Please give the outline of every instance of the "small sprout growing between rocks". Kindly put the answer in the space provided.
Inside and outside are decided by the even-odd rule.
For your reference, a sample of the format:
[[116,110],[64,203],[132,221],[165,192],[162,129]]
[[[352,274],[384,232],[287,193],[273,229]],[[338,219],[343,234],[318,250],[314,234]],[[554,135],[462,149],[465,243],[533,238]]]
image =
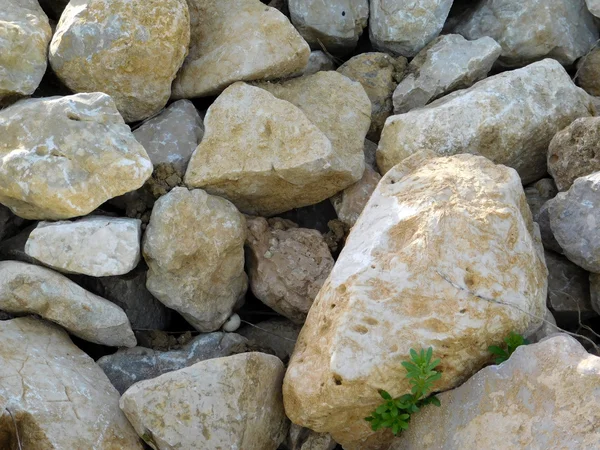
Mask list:
[[506,350],[498,346],[489,346],[488,350],[495,355],[496,355],[495,364],[499,364],[509,359],[518,346],[530,344],[522,335],[514,332],[511,332],[508,337],[505,338],[504,341],[506,345]]

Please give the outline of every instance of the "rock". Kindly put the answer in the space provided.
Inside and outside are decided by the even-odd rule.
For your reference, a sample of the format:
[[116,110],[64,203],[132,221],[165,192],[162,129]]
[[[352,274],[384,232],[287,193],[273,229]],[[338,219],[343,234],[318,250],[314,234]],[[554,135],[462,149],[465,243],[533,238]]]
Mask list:
[[25,246],[25,253],[47,266],[64,273],[76,273],[99,277],[126,274],[135,268],[140,260],[141,221],[137,219],[117,218],[101,216],[90,216],[74,221],[40,222],[30,234]]
[[368,0],[337,0],[325,2],[318,0],[289,0],[288,4],[292,23],[304,39],[314,48],[319,49],[324,46],[330,53],[343,55],[353,51],[367,23],[369,14],[369,5]]
[[52,34],[48,19],[36,0],[0,0],[0,104],[9,102],[14,98],[31,95],[39,85],[46,70],[47,50]]
[[600,359],[596,356],[588,354],[576,340],[568,336],[560,335],[536,344],[519,347],[507,362],[497,365],[486,367],[458,388],[439,395],[441,407],[426,407],[412,418],[409,429],[396,440],[389,450],[427,449],[470,450],[485,448],[501,450],[516,449],[551,448],[573,450],[599,448],[600,437],[594,424],[600,422],[600,412],[597,407],[600,395]]
[[[442,360],[443,378],[433,386],[436,392],[457,386],[490,361],[488,346],[500,341],[511,331],[521,333],[542,323],[529,315],[541,317],[545,312],[547,271],[533,236],[534,228],[519,178],[514,170],[494,164],[480,156],[464,155],[426,160],[435,153],[413,155],[384,176],[352,230],[332,272],[317,296],[298,339],[286,376],[283,389],[286,413],[293,422],[320,432],[327,432],[347,450],[383,449],[391,434],[373,433],[364,418],[382,401],[377,391],[382,388],[395,397],[411,391],[401,362],[407,360],[410,349],[433,347],[434,356]],[[516,305],[519,309],[493,302],[497,300]]]
[[476,4],[469,15],[453,30],[471,41],[485,36],[493,37],[502,47],[502,53],[499,59],[500,64],[507,67],[520,67],[547,57],[557,60],[562,64],[568,66],[591,49],[598,38],[598,31],[594,23],[594,17],[585,9],[584,0],[532,0],[524,2],[515,0],[483,0]]
[[590,293],[591,305],[594,311],[598,314],[600,314],[600,274],[590,273],[589,276]]
[[403,57],[394,58],[384,53],[363,53],[353,57],[337,69],[338,72],[352,80],[361,83],[371,102],[371,125],[367,137],[374,141],[378,141],[386,119],[392,112],[392,94],[403,77],[407,66],[407,60]]
[[488,36],[472,41],[468,41],[459,35],[451,34],[438,37],[428,44],[411,62],[408,67],[408,74],[399,84],[393,94],[394,114],[400,114],[421,107],[442,96],[454,91],[467,88],[486,77],[501,52],[501,46]]
[[37,223],[28,227],[16,235],[4,241],[0,242],[0,260],[14,260],[36,265],[41,265],[40,262],[26,254],[24,248],[30,234],[37,225]]
[[600,1],[598,0],[585,0],[586,5],[588,10],[595,16],[600,18]]
[[119,111],[127,122],[142,120],[160,111],[166,104],[171,95],[171,84],[187,53],[190,40],[190,18],[186,2],[179,0],[148,1],[144,0],[78,0],[70,3],[62,14],[50,46],[49,60],[53,70],[65,85],[75,92],[104,92],[113,98]]
[[555,60],[547,59],[520,69],[502,73],[479,82],[470,88],[450,94],[423,108],[389,118],[382,133],[377,155],[378,165],[383,173],[408,156],[423,149],[433,149],[442,156],[460,153],[478,153],[499,164],[504,164],[516,169],[525,185],[545,176],[547,150],[552,137],[576,118],[590,116],[593,110],[589,97],[582,90],[575,87],[566,71]]
[[115,449],[142,450],[142,446],[137,435],[118,406],[119,395],[102,371],[89,356],[73,344],[65,332],[52,324],[32,318],[19,318],[0,322],[0,377],[3,381],[0,385],[0,449],[18,449],[13,423],[5,409],[11,412],[17,423],[19,436],[23,449],[84,449],[111,450]]
[[231,203],[224,199],[210,195],[199,189],[193,190],[177,187],[156,202],[143,241],[143,255],[149,267],[146,285],[149,291],[165,305],[177,311],[198,330],[207,332],[217,330],[227,320],[236,304],[244,296],[247,286],[247,278],[244,272],[244,244],[246,229],[244,218]]
[[[358,180],[363,169],[362,144],[369,123],[363,118],[354,117],[366,108],[368,100],[361,87],[345,79],[346,87],[353,90],[342,97],[332,97],[336,94],[320,92],[321,98],[307,97],[307,102],[321,103],[313,107],[318,110],[312,115],[258,87],[237,83],[226,89],[210,107],[205,118],[206,134],[191,158],[184,182],[191,187],[200,187],[213,194],[228,198],[244,213],[270,216],[295,208],[320,202]],[[323,76],[341,81],[342,76],[333,72],[320,72],[314,75],[288,81],[285,85],[308,80],[313,87]],[[351,114],[346,123],[322,124],[317,119],[325,120],[334,112],[341,115]],[[358,128],[344,137],[337,135],[338,129],[348,131],[349,125]],[[333,110],[342,99],[346,105],[339,110]],[[349,147],[340,147],[341,142],[347,143]]]
[[539,226],[540,230],[541,238],[543,245],[545,249],[550,250],[562,255],[564,253],[561,247],[554,236],[551,226],[550,222],[549,209],[551,203],[548,201],[543,204],[539,211],[537,218],[537,222]]
[[23,220],[20,218],[12,214],[10,210],[6,207],[0,204],[0,242],[7,239],[12,237],[19,232],[19,227],[23,225]]
[[203,122],[192,102],[185,100],[179,100],[168,106],[162,113],[146,122],[134,131],[134,136],[145,148],[151,161],[154,166],[162,163],[174,165],[181,178],[185,172],[187,165],[192,154],[202,139],[204,132]]
[[102,93],[88,93],[69,96],[22,100],[0,112],[0,157],[3,161],[0,171],[0,202],[23,218],[41,220],[57,220],[86,215],[111,198],[139,188],[152,173],[152,165],[144,149],[135,139],[117,111],[111,97]]
[[168,351],[158,351],[142,347],[120,350],[116,353],[102,357],[98,360],[98,364],[102,369],[121,395],[135,383],[157,377],[166,373],[185,368],[201,361],[228,356],[246,351],[247,340],[241,336],[233,333],[214,332],[216,333],[202,334],[196,337],[192,341],[181,348]]
[[592,96],[600,96],[600,48],[593,48],[589,53],[580,59],[577,65],[577,76],[576,80],[581,87]]
[[285,443],[285,448],[289,450],[334,450],[337,444],[329,434],[325,433],[317,433],[307,428],[304,428],[294,424],[291,424],[289,433]]
[[378,171],[376,159],[377,144],[376,144],[369,140],[365,139],[364,144],[364,152],[365,162],[366,166],[370,166],[374,171]]
[[326,54],[323,51],[317,50],[315,51],[311,51],[307,64],[298,75],[311,75],[320,71],[335,70],[335,65],[332,59]]
[[188,0],[191,22],[191,34],[190,51],[173,85],[173,97],[178,98],[200,97],[217,94],[235,81],[266,80],[281,78],[294,74],[305,67],[308,61],[310,48],[294,28],[287,18],[276,9],[266,6],[258,0],[236,0],[225,2],[217,0]]
[[556,134],[550,143],[547,156],[548,170],[560,191],[567,191],[576,179],[600,170],[600,117],[585,117],[577,119],[564,129]]
[[239,315],[235,313],[233,313],[222,326],[222,330],[229,333],[234,332],[238,330],[241,324],[241,319]]
[[339,219],[352,228],[368,201],[380,180],[381,176],[369,166],[367,165],[363,176],[361,180],[353,185],[347,188],[330,199],[337,213]]
[[238,331],[239,334],[245,337],[249,340],[251,346],[256,347],[266,352],[272,353],[278,357],[286,364],[293,351],[301,327],[286,319],[282,318],[273,318],[258,323],[254,326],[243,325]]
[[556,196],[558,191],[552,178],[544,178],[525,188],[524,190],[529,207],[534,221],[538,222],[540,211],[542,207],[547,201]]
[[547,308],[544,317],[544,321],[539,329],[536,330],[533,334],[525,336],[530,344],[536,343],[547,337],[561,332],[556,325],[556,321],[553,315]]
[[121,397],[120,406],[140,436],[154,449],[197,448],[200,442],[204,448],[234,448],[248,450],[275,450],[284,439],[287,432],[287,424],[281,397],[281,384],[285,368],[275,356],[258,353],[245,353],[237,355],[203,361],[186,368],[135,384]]
[[79,338],[102,345],[133,347],[136,343],[130,324],[123,310],[109,301],[86,291],[64,276],[45,268],[15,261],[1,261],[0,266],[0,309],[13,314],[37,314],[60,325]]
[[304,321],[313,301],[334,265],[334,260],[320,231],[296,227],[297,225],[289,221],[275,218],[268,221],[262,217],[247,218],[248,232],[246,243],[246,261],[251,289],[256,297],[275,311],[294,322],[301,325]]

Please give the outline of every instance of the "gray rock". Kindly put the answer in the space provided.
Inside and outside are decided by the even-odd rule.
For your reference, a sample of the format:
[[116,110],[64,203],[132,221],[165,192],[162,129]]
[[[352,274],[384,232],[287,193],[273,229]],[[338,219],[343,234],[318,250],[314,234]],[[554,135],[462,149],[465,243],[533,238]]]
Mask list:
[[524,189],[528,205],[529,205],[534,222],[538,222],[538,219],[542,205],[555,196],[559,192],[551,178],[543,178]]
[[544,317],[544,321],[541,326],[533,333],[525,336],[530,343],[536,343],[547,337],[561,332],[556,325],[556,321],[552,313],[548,308],[546,310]]
[[380,175],[367,164],[365,171],[361,180],[332,197],[330,199],[335,209],[339,219],[349,227],[353,226],[370,198],[377,185],[381,179]]
[[543,245],[545,249],[550,250],[562,255],[564,252],[554,236],[550,222],[550,218],[549,213],[550,202],[548,201],[542,205],[538,213],[537,217],[537,221],[540,231],[541,238]]
[[267,351],[274,354],[284,362],[288,361],[293,351],[296,340],[302,327],[286,319],[280,318],[275,318],[260,322],[252,326],[245,324],[238,330],[238,334],[246,337],[251,345],[263,351]]
[[599,17],[600,17],[600,0],[585,0],[586,5],[588,9],[594,16]]
[[600,314],[600,274],[590,273],[589,276],[591,304],[592,307],[597,314]]
[[316,51],[311,51],[307,65],[304,68],[298,75],[310,75],[316,73],[320,71],[335,70],[335,65],[333,61],[327,54],[320,50],[314,50]]
[[23,225],[24,220],[13,214],[10,209],[0,204],[0,242],[13,236],[18,232],[20,226]]
[[600,48],[594,48],[586,55],[579,60],[577,64],[577,83],[587,92],[593,96],[600,96]]
[[337,444],[328,433],[318,433],[307,428],[304,428],[292,423],[286,440],[283,446],[288,450],[333,450]]
[[36,223],[26,228],[16,235],[10,238],[0,242],[0,260],[14,260],[36,265],[41,265],[41,263],[34,258],[31,257],[25,253],[25,246],[30,234],[36,226]]

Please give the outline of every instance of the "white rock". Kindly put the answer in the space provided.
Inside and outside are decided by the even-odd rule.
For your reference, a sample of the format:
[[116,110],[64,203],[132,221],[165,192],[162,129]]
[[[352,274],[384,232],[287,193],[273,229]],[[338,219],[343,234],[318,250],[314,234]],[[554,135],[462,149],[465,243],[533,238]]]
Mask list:
[[223,325],[223,331],[228,332],[234,332],[240,328],[241,322],[240,316],[237,314],[232,314]]

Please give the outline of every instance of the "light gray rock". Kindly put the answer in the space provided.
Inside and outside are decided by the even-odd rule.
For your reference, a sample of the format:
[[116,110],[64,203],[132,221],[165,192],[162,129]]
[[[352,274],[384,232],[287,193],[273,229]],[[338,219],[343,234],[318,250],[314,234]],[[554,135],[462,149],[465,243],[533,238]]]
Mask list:
[[288,319],[280,318],[274,318],[258,322],[253,327],[244,323],[237,333],[247,338],[252,346],[256,347],[262,351],[272,353],[278,357],[285,363],[287,363],[293,351],[301,326],[295,324]]
[[311,51],[307,65],[298,74],[298,76],[309,75],[322,71],[335,70],[335,64],[331,58],[327,54],[320,50],[314,50],[316,51]]
[[586,5],[588,9],[594,16],[599,17],[600,17],[600,0],[585,0]]
[[593,48],[591,51],[580,59],[577,64],[577,76],[576,80],[581,87],[592,96],[600,96],[600,48]]
[[525,336],[529,343],[533,344],[539,342],[543,339],[549,336],[556,334],[561,332],[556,325],[556,321],[551,311],[547,307],[544,317],[544,321],[541,326],[533,333]]
[[556,196],[558,190],[552,178],[544,178],[523,189],[527,198],[526,199],[531,211],[534,222],[538,222],[540,211],[542,207],[547,201]]
[[362,178],[358,182],[332,197],[330,199],[336,211],[338,218],[348,226],[352,227],[360,215],[371,196],[377,185],[381,179],[380,175],[367,164]]

